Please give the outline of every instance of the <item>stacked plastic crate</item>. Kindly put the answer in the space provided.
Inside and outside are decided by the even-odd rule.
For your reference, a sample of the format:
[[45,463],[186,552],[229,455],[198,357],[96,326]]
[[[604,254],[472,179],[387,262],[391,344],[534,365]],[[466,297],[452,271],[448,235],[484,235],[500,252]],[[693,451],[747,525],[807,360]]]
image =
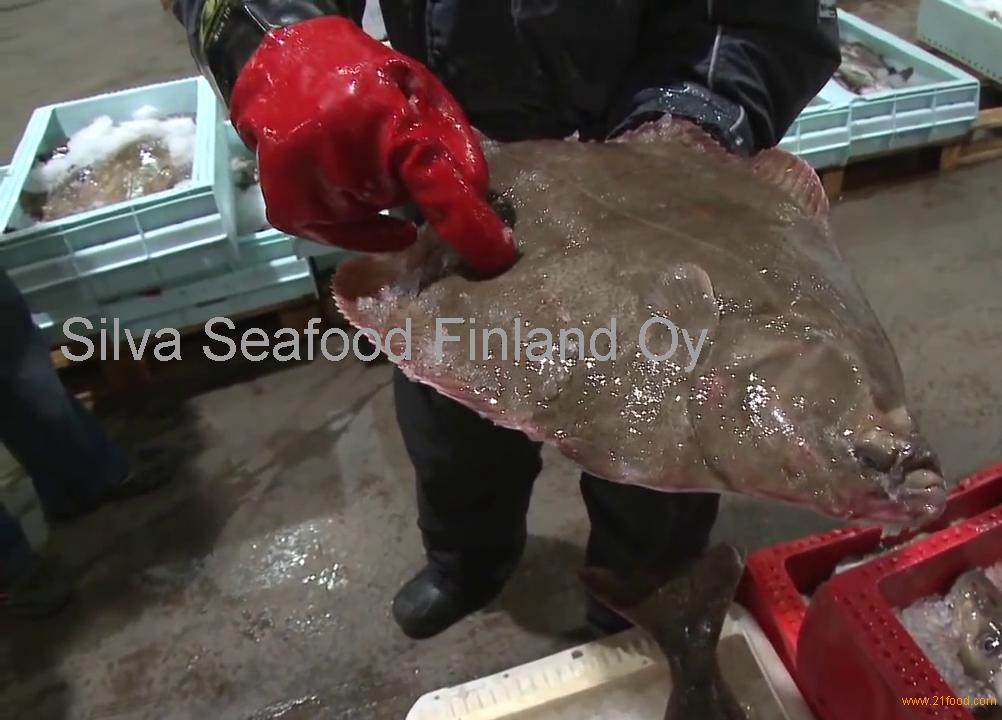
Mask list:
[[[750,555],[737,600],[755,617],[820,720],[908,720],[919,717],[971,720],[973,707],[953,700],[956,695],[897,617],[898,612],[926,596],[944,594],[962,571],[1002,561],[999,539],[1002,535],[1002,462],[991,465],[960,481],[951,492],[944,513],[932,523],[896,536],[883,537],[879,526],[851,526],[756,551]],[[916,705],[907,704],[908,697],[916,700]]]
[[966,135],[971,129],[979,109],[980,85],[977,79],[955,66],[888,32],[849,13],[840,11],[839,16],[841,38],[843,42],[858,42],[882,56],[885,62],[899,71],[910,70],[910,78],[904,86],[857,95],[840,86],[834,88],[833,98],[850,105],[850,159],[869,157],[907,148],[939,143]]
[[918,32],[920,40],[997,83],[1002,83],[1002,11],[984,2],[966,2],[962,0],[921,0],[918,21]]
[[849,100],[833,80],[827,84],[796,119],[780,143],[779,148],[800,156],[818,170],[841,167],[846,165],[849,155],[850,138],[849,134],[850,108]]
[[[191,78],[43,107],[33,113],[0,190],[0,248],[0,262],[24,294],[40,326],[54,343],[63,339],[63,321],[77,317],[89,320],[97,333],[101,319],[117,318],[121,327],[136,330],[198,326],[214,316],[243,314],[300,297],[316,296],[316,289],[308,261],[294,254],[294,239],[271,229],[244,234],[236,206],[230,162],[235,149],[229,141],[235,139],[208,84],[200,78]],[[122,123],[150,106],[165,115],[189,115],[195,117],[195,146],[190,180],[171,189],[16,230],[25,214],[21,202],[34,162],[103,115]],[[73,330],[86,335],[80,323]]]
[[[795,121],[779,146],[803,157],[819,170],[844,166],[850,161],[923,145],[939,143],[964,136],[971,130],[979,108],[980,85],[977,79],[961,69],[850,13],[839,11],[840,36],[843,42],[858,42],[881,56],[891,66],[899,70],[911,70],[910,80],[902,87],[855,94],[834,80],[828,83]],[[1002,77],[1002,55],[1002,23],[994,22],[961,5],[962,0],[924,0],[919,28],[924,39],[991,76]],[[967,37],[986,39],[964,45],[960,41],[963,27],[971,27]],[[957,48],[974,48],[965,53]]]

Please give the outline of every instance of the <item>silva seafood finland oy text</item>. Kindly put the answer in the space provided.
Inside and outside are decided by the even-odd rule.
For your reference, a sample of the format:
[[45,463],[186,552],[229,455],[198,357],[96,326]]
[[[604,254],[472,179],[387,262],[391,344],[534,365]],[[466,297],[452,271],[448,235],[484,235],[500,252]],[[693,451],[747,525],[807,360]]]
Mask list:
[[[332,362],[342,360],[351,355],[367,362],[383,352],[395,362],[412,360],[413,356],[411,319],[381,335],[373,329],[363,328],[353,336],[339,327],[321,330],[319,318],[310,319],[305,329],[281,328],[270,335],[260,328],[248,328],[237,339],[223,332],[236,330],[236,324],[227,317],[215,317],[206,322],[203,329],[209,341],[201,346],[208,360],[223,362],[239,357],[252,361],[290,361],[313,360],[316,352]],[[442,362],[449,347],[455,350],[458,344],[470,360],[509,359],[537,362],[567,362],[586,357],[598,361],[612,361],[619,357],[622,339],[618,336],[616,319],[587,331],[577,328],[550,329],[531,326],[519,318],[514,318],[510,327],[479,327],[474,318],[436,318],[431,350],[432,357]],[[66,319],[62,327],[65,338],[79,345],[66,345],[61,349],[68,360],[77,361],[151,357],[160,361],[181,360],[181,332],[176,328],[147,329],[141,332],[122,327],[118,318],[101,319],[96,323],[82,316]],[[698,365],[708,334],[707,328],[697,331],[681,328],[666,317],[653,316],[642,325],[635,343],[630,343],[629,353],[639,353],[652,362],[673,362],[689,373]]]

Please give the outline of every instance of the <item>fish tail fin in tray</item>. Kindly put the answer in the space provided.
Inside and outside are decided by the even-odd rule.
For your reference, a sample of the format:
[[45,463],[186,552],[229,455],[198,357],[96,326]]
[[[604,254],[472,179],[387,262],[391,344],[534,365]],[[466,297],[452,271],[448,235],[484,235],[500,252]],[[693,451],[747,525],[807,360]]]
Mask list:
[[661,583],[659,578],[645,574],[623,578],[604,568],[583,568],[579,574],[584,585],[598,600],[649,634],[664,654],[671,670],[673,690],[669,702],[666,720],[681,720],[697,716],[714,720],[743,720],[745,714],[724,681],[717,662],[716,652],[725,619],[737,590],[744,564],[741,552],[723,543],[708,551],[683,573]]

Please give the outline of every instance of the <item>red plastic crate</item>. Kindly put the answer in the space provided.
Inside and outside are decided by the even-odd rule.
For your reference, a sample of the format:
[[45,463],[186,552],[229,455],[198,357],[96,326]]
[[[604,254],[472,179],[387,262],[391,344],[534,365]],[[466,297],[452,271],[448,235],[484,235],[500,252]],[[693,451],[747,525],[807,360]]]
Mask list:
[[[991,565],[1002,559],[1002,508],[997,508],[864,565],[849,570],[824,584],[813,598],[802,627],[798,650],[797,679],[800,689],[820,720],[974,720],[972,709],[933,703],[932,699],[956,696],[896,617],[895,611],[928,596],[947,592],[957,577],[968,568]],[[904,705],[902,698],[931,698],[928,706]]]
[[[857,526],[832,531],[774,546],[749,555],[737,600],[750,611],[760,625],[789,671],[796,677],[798,638],[808,608],[802,596],[811,593],[832,576],[838,565],[849,558],[874,552],[881,544],[881,529]],[[918,534],[939,531],[957,521],[982,513],[1002,503],[1002,461],[973,474],[959,483],[951,493],[944,513],[933,523],[924,528],[883,540],[884,545],[890,549],[912,539]]]

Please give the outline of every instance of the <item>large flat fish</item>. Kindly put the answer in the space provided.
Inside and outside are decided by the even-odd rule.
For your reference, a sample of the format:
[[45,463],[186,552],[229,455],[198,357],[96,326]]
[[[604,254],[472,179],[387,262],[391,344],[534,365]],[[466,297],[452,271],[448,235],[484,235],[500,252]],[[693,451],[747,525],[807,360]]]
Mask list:
[[731,157],[693,125],[665,121],[606,144],[554,140],[485,145],[498,212],[513,229],[521,254],[512,269],[490,280],[472,278],[428,226],[409,249],[395,254],[357,256],[339,266],[333,285],[334,298],[347,320],[374,337],[403,372],[500,424],[553,445],[587,471],[610,480],[668,491],[734,492],[795,503],[840,518],[909,526],[940,514],[945,501],[945,485],[936,460],[905,407],[903,382],[896,354],[831,238],[826,197],[815,172],[801,160],[775,149],[748,160]]

